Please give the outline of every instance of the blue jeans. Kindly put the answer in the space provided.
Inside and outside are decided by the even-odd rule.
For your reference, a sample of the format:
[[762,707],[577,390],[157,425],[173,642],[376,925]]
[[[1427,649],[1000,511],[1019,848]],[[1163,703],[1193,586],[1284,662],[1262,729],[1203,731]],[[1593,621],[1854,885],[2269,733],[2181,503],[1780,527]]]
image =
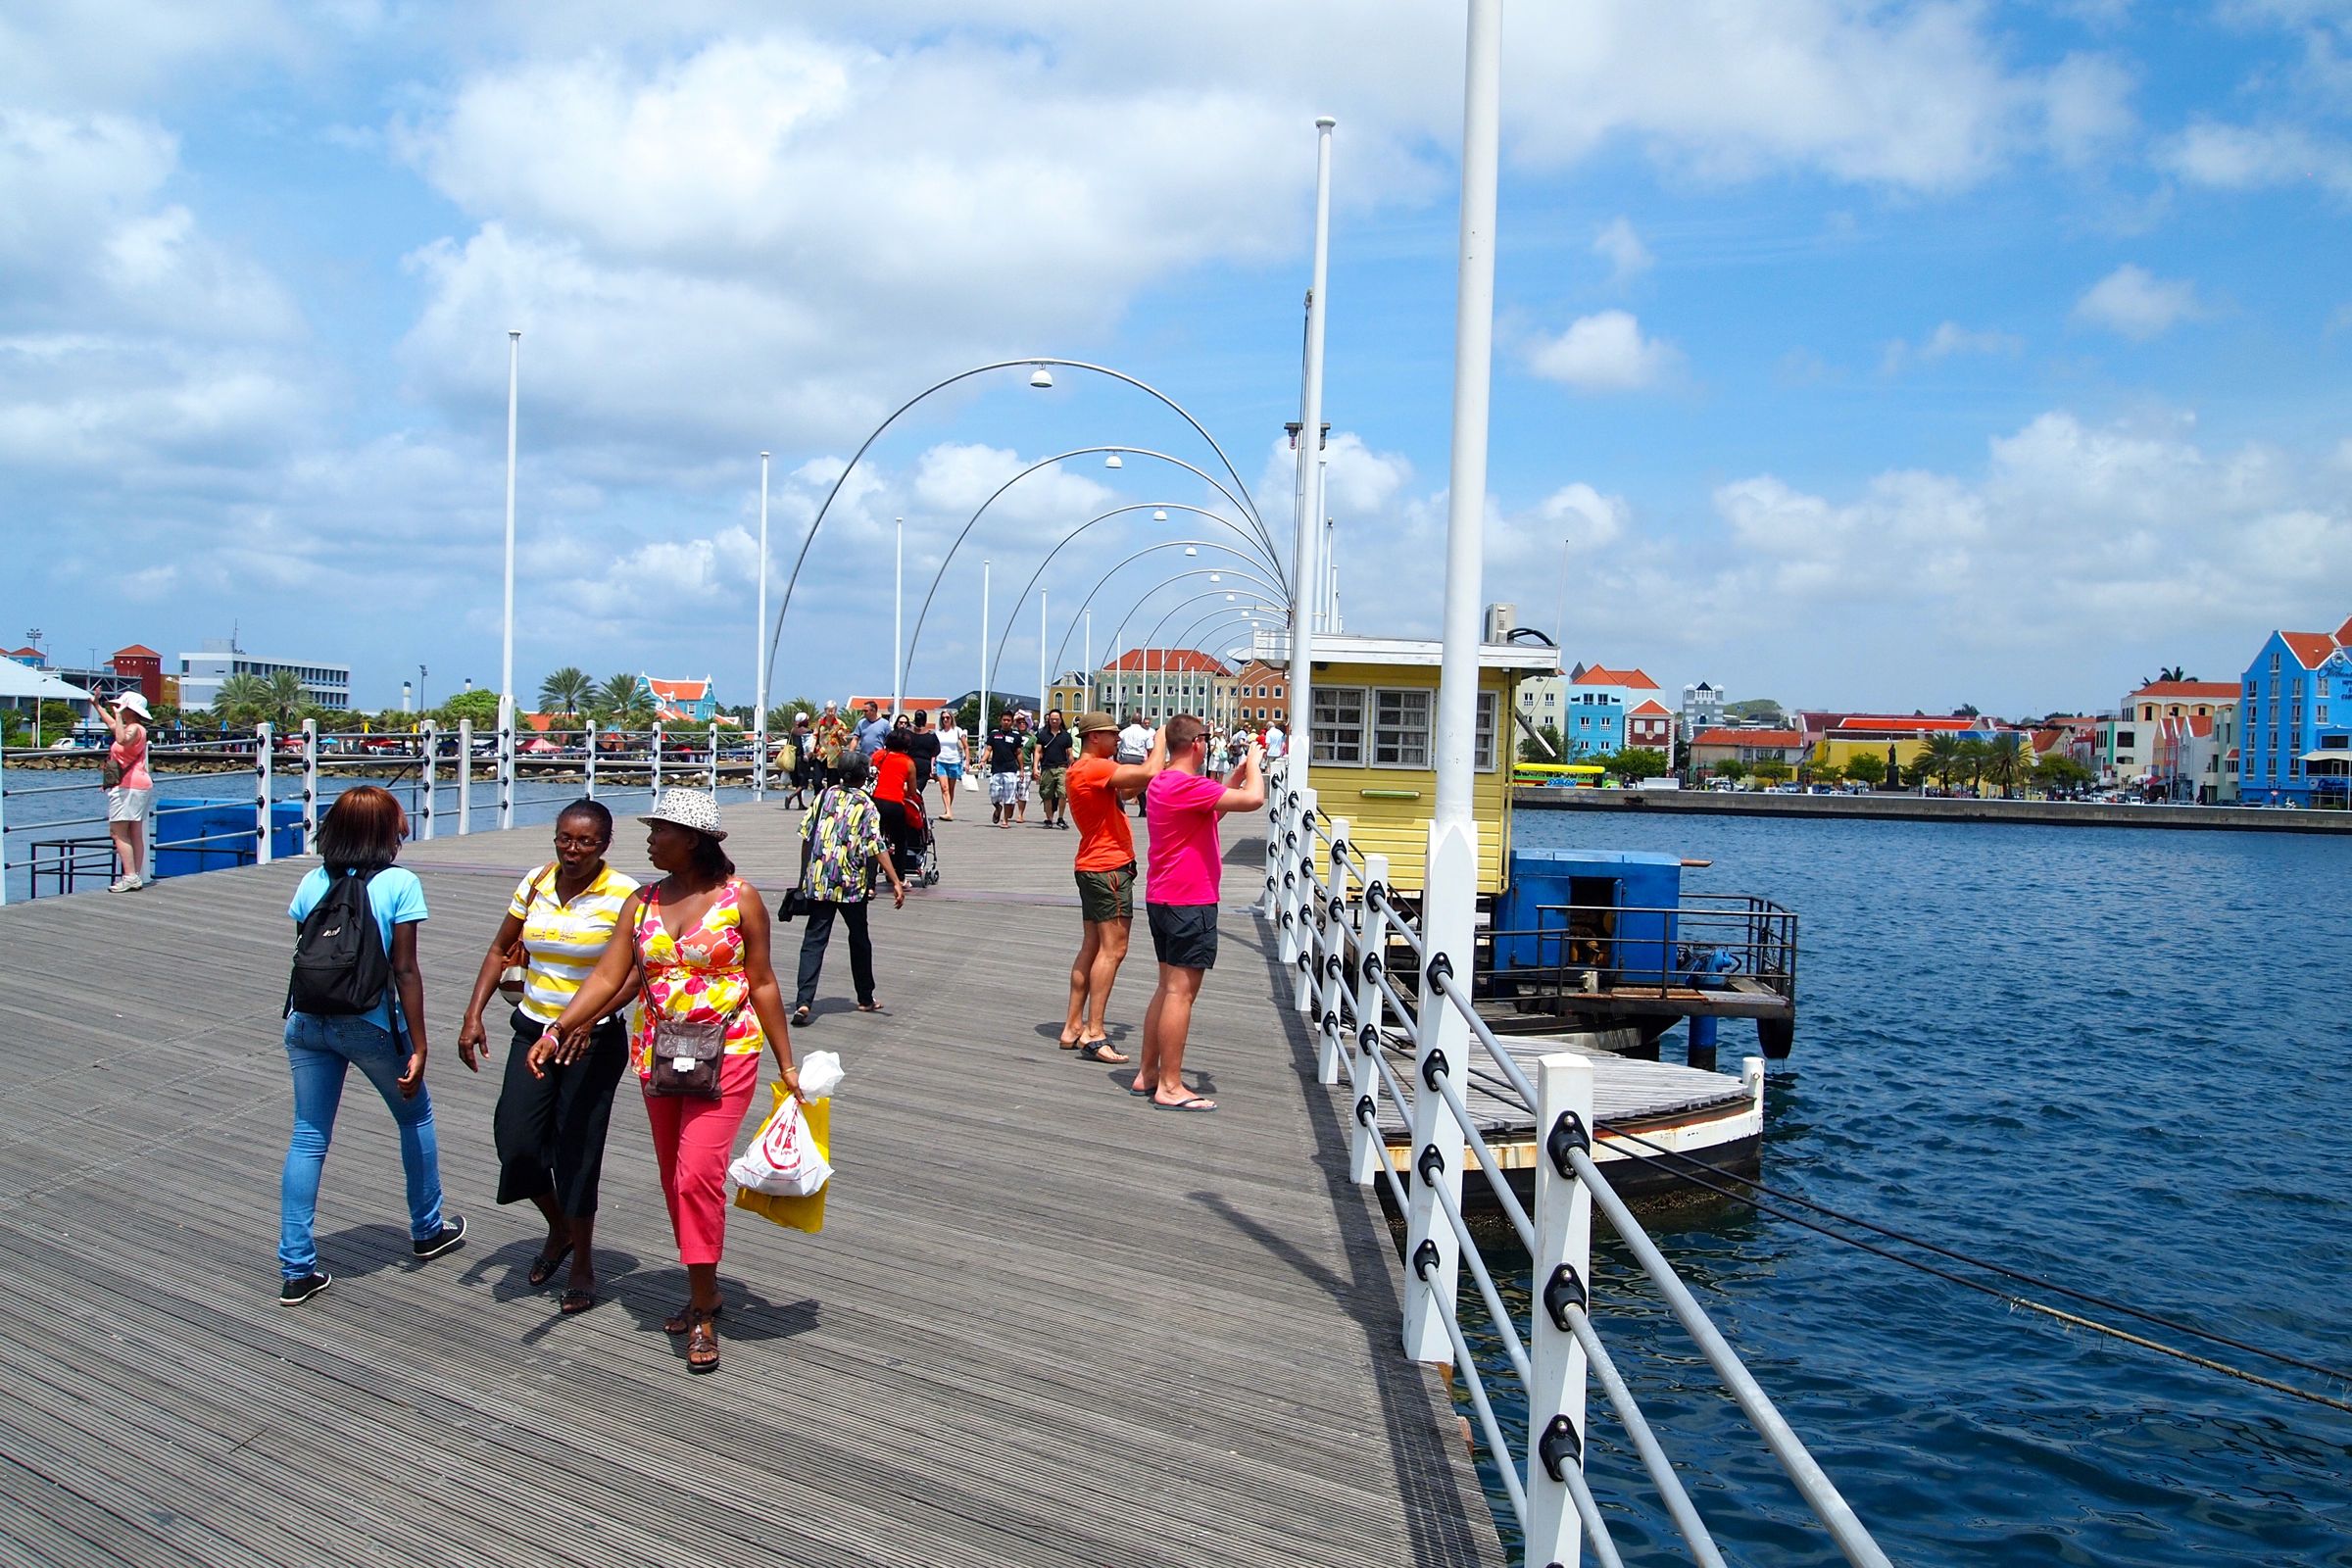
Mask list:
[[363,1017],[314,1015],[297,1012],[287,1017],[284,1036],[293,1081],[294,1125],[281,1179],[281,1236],[278,1256],[284,1278],[297,1280],[315,1271],[314,1228],[320,1175],[332,1135],[348,1068],[357,1065],[382,1097],[399,1130],[412,1240],[435,1238],[444,1226],[436,1137],[429,1094],[420,1083],[414,1099],[403,1099],[397,1083],[408,1062],[400,1038]]

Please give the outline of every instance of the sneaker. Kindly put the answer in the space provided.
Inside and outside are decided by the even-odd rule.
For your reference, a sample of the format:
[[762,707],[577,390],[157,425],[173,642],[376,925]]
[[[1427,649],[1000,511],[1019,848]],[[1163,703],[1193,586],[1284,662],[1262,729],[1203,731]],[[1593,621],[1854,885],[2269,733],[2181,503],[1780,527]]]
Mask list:
[[451,1214],[446,1218],[443,1226],[437,1236],[413,1242],[413,1251],[420,1260],[435,1257],[460,1248],[466,1233],[466,1225],[463,1215]]
[[324,1291],[332,1282],[331,1274],[317,1270],[303,1277],[283,1280],[278,1301],[282,1305],[294,1305],[303,1303]]
[[124,885],[122,891],[138,891],[150,885],[150,881],[142,876],[134,874],[123,879]]
[[134,879],[127,875],[116,879],[107,890],[112,893],[120,893],[129,891],[136,885]]

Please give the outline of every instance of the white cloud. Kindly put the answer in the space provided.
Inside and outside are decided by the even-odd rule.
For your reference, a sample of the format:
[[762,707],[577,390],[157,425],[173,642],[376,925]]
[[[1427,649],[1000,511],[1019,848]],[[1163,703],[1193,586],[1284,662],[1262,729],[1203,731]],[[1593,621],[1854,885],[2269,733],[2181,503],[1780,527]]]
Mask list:
[[1554,491],[1536,510],[1536,517],[1551,536],[1562,538],[1573,552],[1592,552],[1614,543],[1624,534],[1631,514],[1630,505],[1621,497],[1602,494],[1588,483],[1575,482]]
[[2112,331],[2133,341],[2147,341],[2163,334],[2180,322],[2207,314],[2190,281],[2160,279],[2136,264],[2124,264],[2094,284],[2078,300],[2072,315],[2076,320]]
[[1526,349],[1526,363],[1531,373],[1586,391],[1621,391],[1654,388],[1674,374],[1682,363],[1681,352],[1668,343],[1643,336],[1633,314],[1611,309],[1577,319],[1558,336],[1536,338]]
[[1612,280],[1622,284],[1648,269],[1654,260],[1628,218],[1618,217],[1602,226],[1597,232],[1592,247],[1594,254],[1607,261],[1612,268]]
[[1887,344],[1881,361],[1884,373],[1893,374],[1913,363],[1932,364],[1957,356],[1967,355],[2014,357],[2024,352],[2024,340],[2014,334],[1988,329],[1973,330],[1946,319],[1915,345],[1900,339]]
[[2244,191],[2307,183],[2317,184],[2339,198],[2352,199],[2352,147],[2341,141],[2320,137],[2301,127],[2278,124],[2255,126],[2200,120],[2171,138],[2157,151],[2158,165],[2190,183],[2226,190]]
[[2082,166],[2107,154],[2126,141],[2136,128],[2137,119],[2129,102],[2135,84],[2132,72],[2122,64],[2105,56],[2078,54],[2068,56],[2048,74],[2043,89],[2044,134],[2054,154],[2065,164]]

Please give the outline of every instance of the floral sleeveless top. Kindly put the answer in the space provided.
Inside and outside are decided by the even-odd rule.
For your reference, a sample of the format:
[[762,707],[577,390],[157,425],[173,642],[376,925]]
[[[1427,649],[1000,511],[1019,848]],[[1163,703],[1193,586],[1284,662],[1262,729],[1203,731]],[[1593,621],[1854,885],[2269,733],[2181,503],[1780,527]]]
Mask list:
[[751,1002],[745,966],[740,882],[729,878],[695,926],[673,940],[659,916],[659,885],[643,887],[635,937],[644,978],[633,1053],[640,1076],[650,1075],[656,1014],[686,1022],[727,1021],[725,1053],[730,1055],[759,1054],[766,1044]]

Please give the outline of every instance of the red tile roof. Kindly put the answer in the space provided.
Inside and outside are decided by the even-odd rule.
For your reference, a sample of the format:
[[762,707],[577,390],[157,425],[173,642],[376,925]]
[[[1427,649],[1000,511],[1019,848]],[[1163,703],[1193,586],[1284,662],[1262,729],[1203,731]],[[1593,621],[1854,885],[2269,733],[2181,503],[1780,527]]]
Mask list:
[[655,699],[688,703],[699,702],[709,694],[710,680],[661,679],[648,676],[647,682]]
[[1657,683],[1638,668],[1614,671],[1599,665],[1592,665],[1573,678],[1573,685],[1613,685],[1635,690],[1659,690]]
[[1802,745],[1802,738],[1798,731],[1778,729],[1714,728],[1702,732],[1691,741],[1692,746],[1768,747],[1787,748]]
[[1986,720],[1962,716],[1939,717],[1921,715],[1844,715],[1837,724],[1839,729],[1891,731],[1901,733],[1924,732],[1965,732],[1986,724]]
[[30,647],[26,647],[7,651],[3,657],[14,659],[27,657],[38,659],[42,657],[40,650]]
[[117,660],[127,658],[144,658],[161,659],[160,653],[143,645],[133,644],[117,651],[112,657]]
[[2335,639],[2327,633],[2281,632],[2278,635],[2298,661],[2307,668],[2317,668],[2331,656],[2338,645]]
[[1646,700],[1639,706],[1631,710],[1631,716],[1656,715],[1672,716],[1672,711],[1654,700]]
[[1183,649],[1130,650],[1104,668],[1155,673],[1163,671],[1219,675],[1229,672],[1221,660],[1195,650]]
[[2159,681],[2144,686],[2131,694],[2132,699],[2230,700],[2238,696],[2239,688],[2235,682]]

